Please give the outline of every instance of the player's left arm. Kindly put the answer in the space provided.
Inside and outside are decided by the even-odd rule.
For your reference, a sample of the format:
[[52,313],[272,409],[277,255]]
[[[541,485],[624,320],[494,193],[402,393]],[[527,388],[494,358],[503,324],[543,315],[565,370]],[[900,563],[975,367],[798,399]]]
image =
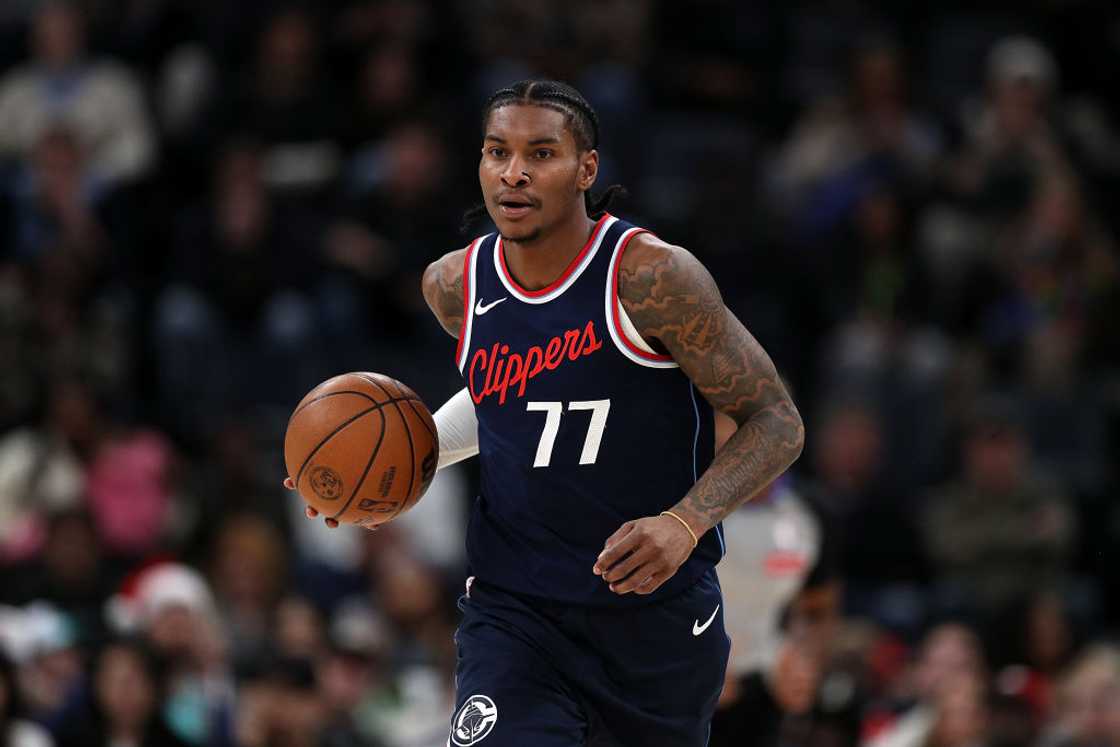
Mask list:
[[642,337],[666,351],[716,410],[730,416],[738,427],[691,490],[671,510],[680,520],[664,515],[626,522],[607,542],[595,568],[617,593],[651,593],[675,573],[692,551],[694,542],[684,525],[698,538],[785,471],[800,455],[805,435],[802,420],[766,351],[727,308],[709,271],[691,253],[643,233],[633,238],[620,267],[619,294],[625,309]]

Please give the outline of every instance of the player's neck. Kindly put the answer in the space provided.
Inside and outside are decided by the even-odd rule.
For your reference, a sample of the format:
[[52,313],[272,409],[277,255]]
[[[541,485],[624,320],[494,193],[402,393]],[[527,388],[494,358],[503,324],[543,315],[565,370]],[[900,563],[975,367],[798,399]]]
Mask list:
[[547,287],[558,279],[584,247],[597,223],[581,210],[579,214],[550,230],[548,234],[532,242],[523,244],[518,242],[503,240],[502,246],[509,271],[521,286],[528,290],[537,290]]

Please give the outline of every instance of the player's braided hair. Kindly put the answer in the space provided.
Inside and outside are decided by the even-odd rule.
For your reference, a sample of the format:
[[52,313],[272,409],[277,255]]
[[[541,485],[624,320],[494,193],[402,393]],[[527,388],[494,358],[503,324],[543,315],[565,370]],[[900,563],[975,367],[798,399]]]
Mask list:
[[[488,101],[483,112],[482,124],[484,129],[493,111],[504,106],[514,104],[538,106],[549,108],[564,114],[577,146],[582,151],[596,149],[599,143],[599,124],[597,114],[580,92],[570,85],[559,81],[530,79],[521,81],[495,92]],[[609,186],[598,198],[589,191],[583,193],[588,217],[597,218],[606,211],[616,196],[623,196],[627,193],[624,187],[616,184]],[[484,204],[480,204],[465,212],[463,222],[464,232],[487,211]]]

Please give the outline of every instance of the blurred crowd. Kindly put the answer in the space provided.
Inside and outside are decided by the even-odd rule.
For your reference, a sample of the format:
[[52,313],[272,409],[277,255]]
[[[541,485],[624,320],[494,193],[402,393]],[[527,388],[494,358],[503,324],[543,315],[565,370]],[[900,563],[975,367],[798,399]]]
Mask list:
[[[775,654],[733,670],[733,676],[761,667],[784,712],[774,743],[887,747],[1120,747],[1120,573],[1120,504],[1115,500],[1120,441],[1120,307],[1120,97],[1120,11],[1109,1],[940,3],[549,0],[238,0],[6,0],[0,4],[0,595],[0,741],[12,746],[425,747],[445,744],[453,695],[455,602],[462,589],[464,518],[476,479],[473,465],[443,471],[419,507],[377,534],[303,520],[300,500],[281,489],[283,428],[292,407],[317,381],[344,370],[379,370],[409,383],[434,408],[458,388],[452,342],[429,316],[418,288],[424,266],[488,228],[460,229],[462,212],[478,202],[479,113],[490,91],[522,78],[545,74],[577,85],[602,117],[601,186],[621,182],[630,193],[613,211],[691,250],[713,271],[728,304],[775,358],[807,421],[807,452],[780,487],[729,521],[729,544],[773,549],[725,560],[729,621],[757,615],[757,595],[780,587],[783,601],[827,535],[836,618],[816,631],[812,656],[782,648],[798,636],[798,615],[774,608]],[[743,732],[713,736],[713,746],[759,743]]]

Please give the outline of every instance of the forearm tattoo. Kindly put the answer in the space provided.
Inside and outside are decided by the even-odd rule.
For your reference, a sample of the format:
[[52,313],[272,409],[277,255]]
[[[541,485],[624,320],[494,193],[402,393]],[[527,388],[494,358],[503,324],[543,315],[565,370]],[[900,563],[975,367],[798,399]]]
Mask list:
[[717,454],[710,467],[673,510],[679,512],[697,532],[706,531],[780,475],[799,456],[805,435],[802,420],[765,350],[727,309],[709,272],[690,253],[649,238],[626,252],[620,274],[620,295],[633,323],[644,337],[660,343],[713,406],[733,418],[740,428]]

